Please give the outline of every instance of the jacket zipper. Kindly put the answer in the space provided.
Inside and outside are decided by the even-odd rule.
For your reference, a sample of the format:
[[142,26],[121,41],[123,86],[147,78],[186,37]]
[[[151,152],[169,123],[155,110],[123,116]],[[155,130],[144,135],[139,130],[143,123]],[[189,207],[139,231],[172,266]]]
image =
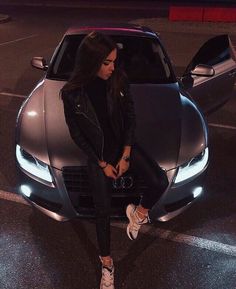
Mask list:
[[94,122],[83,112],[79,112],[78,114],[80,114],[84,115],[85,119],[86,118],[95,126],[100,130],[102,137],[102,148],[101,155],[103,161],[103,157],[104,143],[104,135],[102,130],[100,126],[99,126]]

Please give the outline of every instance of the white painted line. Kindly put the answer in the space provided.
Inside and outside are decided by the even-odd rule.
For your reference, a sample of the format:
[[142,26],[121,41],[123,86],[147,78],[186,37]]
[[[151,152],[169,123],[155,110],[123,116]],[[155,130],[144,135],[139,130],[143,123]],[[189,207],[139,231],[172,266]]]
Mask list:
[[[144,233],[155,237],[179,243],[181,243],[200,248],[205,249],[219,253],[236,257],[236,246],[226,244],[205,239],[189,235],[183,234],[173,231],[156,228],[151,225],[144,225],[141,229],[140,233]],[[0,199],[11,201],[19,203],[26,205],[29,205],[21,196],[13,193],[0,190]],[[120,228],[126,230],[127,223],[112,221],[111,224],[112,226]]]
[[14,43],[25,40],[35,37],[39,36],[37,35],[39,34],[32,34],[34,35],[30,35],[26,37],[19,38],[14,40],[1,43],[0,42],[0,46],[3,46]]
[[212,123],[208,123],[209,126],[221,128],[226,129],[236,130],[236,127],[234,126],[224,125]]
[[26,96],[24,95],[15,94],[4,92],[0,92],[0,95],[4,96],[8,96],[22,98],[26,98]]
[[[143,233],[159,238],[185,244],[203,249],[205,249],[219,253],[236,257],[236,246],[234,246],[222,243],[209,240],[189,235],[183,234],[173,231],[156,228],[154,226],[150,225],[144,225],[141,229],[140,233]],[[112,222],[111,224],[112,226],[121,228],[125,230],[126,230],[126,228],[127,224],[116,222]]]
[[189,235],[181,234],[177,232],[169,231],[170,230],[157,229],[155,233],[156,233],[160,238],[170,240],[175,242],[182,243],[193,246],[208,250],[218,252],[216,253],[221,253],[232,256],[236,257],[236,246],[234,246],[214,241],[201,238]]
[[0,190],[0,199],[11,201],[19,203],[26,205],[30,205],[23,199],[23,197],[17,194],[13,193]]

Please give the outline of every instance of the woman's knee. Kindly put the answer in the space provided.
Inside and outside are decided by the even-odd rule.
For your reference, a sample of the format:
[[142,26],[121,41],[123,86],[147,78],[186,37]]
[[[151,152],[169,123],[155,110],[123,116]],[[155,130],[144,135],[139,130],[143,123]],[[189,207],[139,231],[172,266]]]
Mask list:
[[163,191],[165,191],[167,188],[169,184],[169,181],[165,172],[163,172],[163,175],[160,182],[160,186],[161,186]]
[[163,192],[166,190],[169,184],[169,182],[165,172],[163,171],[162,173],[157,176],[154,176],[152,179],[152,185],[156,190],[157,188],[157,191],[162,193]]

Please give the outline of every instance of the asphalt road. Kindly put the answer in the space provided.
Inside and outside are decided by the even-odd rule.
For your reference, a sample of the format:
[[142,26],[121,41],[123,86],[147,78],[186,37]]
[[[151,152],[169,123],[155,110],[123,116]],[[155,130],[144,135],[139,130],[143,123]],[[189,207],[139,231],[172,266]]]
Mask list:
[[[32,56],[44,56],[49,60],[54,49],[67,27],[75,24],[106,19],[120,22],[129,21],[147,22],[151,25],[158,25],[164,43],[176,67],[177,74],[181,74],[194,52],[203,41],[225,29],[231,33],[234,41],[236,35],[234,28],[223,25],[215,26],[211,29],[194,24],[183,25],[167,23],[164,19],[154,21],[150,19],[157,16],[154,12],[146,11],[96,10],[90,11],[86,9],[76,10],[9,7],[1,9],[1,13],[11,14],[12,21],[0,25],[0,136],[1,140],[0,159],[0,285],[0,289],[43,289],[87,289],[98,288],[100,273],[100,267],[97,257],[94,224],[92,220],[75,220],[71,222],[61,223],[52,220],[31,208],[18,196],[14,194],[16,179],[14,156],[14,129],[17,112],[24,98],[42,75],[42,72],[31,68],[29,62]],[[138,240],[132,243],[125,234],[125,221],[112,221],[112,249],[116,267],[116,288],[165,289],[236,289],[236,237],[235,233],[236,221],[235,183],[236,139],[236,91],[234,97],[223,107],[208,118],[211,153],[211,160],[204,195],[187,211],[168,223],[159,223],[143,228]]]

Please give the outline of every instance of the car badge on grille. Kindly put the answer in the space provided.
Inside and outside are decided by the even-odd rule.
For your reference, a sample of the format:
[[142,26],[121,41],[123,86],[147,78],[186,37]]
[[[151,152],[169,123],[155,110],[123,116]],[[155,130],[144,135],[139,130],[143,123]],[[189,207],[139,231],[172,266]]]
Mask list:
[[113,187],[116,189],[128,189],[132,187],[133,185],[133,178],[130,176],[123,176],[125,177],[121,177],[115,180],[113,180]]

